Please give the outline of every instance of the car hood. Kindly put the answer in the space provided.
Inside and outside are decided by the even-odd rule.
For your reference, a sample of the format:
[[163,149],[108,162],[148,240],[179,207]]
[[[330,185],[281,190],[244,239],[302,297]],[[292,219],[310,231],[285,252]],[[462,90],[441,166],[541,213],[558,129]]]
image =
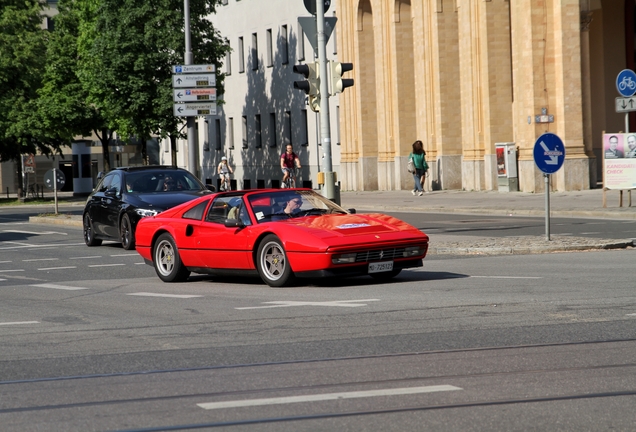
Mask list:
[[311,230],[313,235],[315,235],[322,231],[321,237],[344,237],[357,236],[369,234],[392,233],[410,231],[421,233],[418,229],[407,223],[388,215],[380,214],[335,214],[312,217],[312,216],[295,219],[290,219],[287,223],[307,230]]
[[138,208],[143,208],[154,209],[158,211],[162,211],[179,205],[209,193],[208,191],[180,191],[176,192],[158,192],[142,194],[129,195],[128,202]]

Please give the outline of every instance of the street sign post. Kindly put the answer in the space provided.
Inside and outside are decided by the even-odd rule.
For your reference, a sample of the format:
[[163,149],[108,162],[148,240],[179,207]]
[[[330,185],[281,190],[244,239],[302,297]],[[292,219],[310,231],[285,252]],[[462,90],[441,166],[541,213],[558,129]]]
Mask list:
[[216,88],[185,88],[183,89],[173,89],[173,100],[176,102],[192,102],[197,101],[201,102],[212,101],[216,101]]
[[621,96],[626,97],[630,97],[636,93],[636,73],[630,69],[624,69],[617,75],[616,82],[616,86],[618,91]]
[[[307,11],[313,15],[317,15],[317,10],[316,1],[318,0],[303,0]],[[329,8],[331,3],[331,0],[322,0],[324,4],[324,8],[323,13],[328,11]]]
[[636,111],[636,97],[632,96],[633,97],[619,97],[615,98],[615,109],[617,113],[629,112]]
[[205,65],[172,65],[172,72],[176,74],[191,73],[215,73],[215,66],[210,64]]
[[216,102],[210,102],[208,103],[189,103],[173,104],[173,110],[174,116],[187,117],[193,116],[210,115],[216,115]]
[[53,189],[54,193],[54,200],[55,214],[58,214],[58,196],[57,191],[63,187],[65,183],[65,176],[63,172],[55,168],[54,168],[47,171],[44,176],[44,183],[49,189]]
[[550,241],[550,201],[549,197],[550,189],[550,180],[549,175],[554,173],[560,169],[564,162],[565,156],[565,148],[561,139],[556,135],[552,133],[545,133],[539,137],[535,143],[533,154],[535,163],[540,170],[544,173],[545,189],[545,203],[546,213],[545,217],[546,239]]

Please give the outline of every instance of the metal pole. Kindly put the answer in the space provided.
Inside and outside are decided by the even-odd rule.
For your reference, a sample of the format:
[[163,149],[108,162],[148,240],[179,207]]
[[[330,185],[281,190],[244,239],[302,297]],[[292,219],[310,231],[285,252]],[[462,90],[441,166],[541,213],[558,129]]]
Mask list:
[[56,168],[53,168],[53,172],[54,194],[54,199],[55,213],[57,216],[58,212],[58,203],[57,184],[57,172]]
[[625,132],[628,133],[629,133],[629,113],[626,113],[625,116]]
[[[195,117],[187,117],[187,131],[188,153],[188,170],[197,177],[199,177],[197,160],[198,152],[196,141]],[[190,24],[190,15],[189,0],[184,0],[184,12],[185,26],[184,30],[185,36],[185,46],[184,61],[185,65],[189,65],[193,64],[193,57],[191,45]]]
[[336,195],[335,184],[335,178],[332,166],[329,99],[328,86],[328,71],[326,53],[326,44],[324,10],[324,1],[316,1],[317,44],[320,69],[320,122],[321,138],[325,159],[323,165],[325,176],[325,188],[324,195],[325,197],[338,203],[339,199]]
[[544,174],[545,184],[545,207],[546,211],[545,218],[545,222],[546,238],[549,242],[550,240],[550,184],[550,174]]

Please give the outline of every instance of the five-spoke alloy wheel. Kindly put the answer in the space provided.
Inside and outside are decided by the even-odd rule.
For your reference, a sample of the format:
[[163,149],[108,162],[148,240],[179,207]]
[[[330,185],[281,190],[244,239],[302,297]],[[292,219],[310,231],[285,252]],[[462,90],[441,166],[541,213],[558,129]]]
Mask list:
[[290,283],[293,279],[293,274],[282,243],[278,237],[270,234],[263,239],[259,246],[257,254],[257,265],[258,271],[261,277],[269,286],[278,287],[284,286]]
[[190,273],[181,261],[175,242],[172,236],[167,233],[163,233],[158,237],[153,250],[153,262],[157,275],[165,282],[180,282],[184,281],[189,277]]

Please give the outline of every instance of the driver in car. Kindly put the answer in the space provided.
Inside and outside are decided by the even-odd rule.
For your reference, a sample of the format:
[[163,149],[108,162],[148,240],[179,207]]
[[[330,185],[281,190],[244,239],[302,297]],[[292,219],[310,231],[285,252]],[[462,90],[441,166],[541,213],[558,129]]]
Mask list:
[[278,212],[273,215],[274,220],[283,218],[290,218],[296,216],[301,211],[300,209],[303,203],[302,197],[299,195],[291,195],[285,203],[284,207],[283,207],[282,211]]

